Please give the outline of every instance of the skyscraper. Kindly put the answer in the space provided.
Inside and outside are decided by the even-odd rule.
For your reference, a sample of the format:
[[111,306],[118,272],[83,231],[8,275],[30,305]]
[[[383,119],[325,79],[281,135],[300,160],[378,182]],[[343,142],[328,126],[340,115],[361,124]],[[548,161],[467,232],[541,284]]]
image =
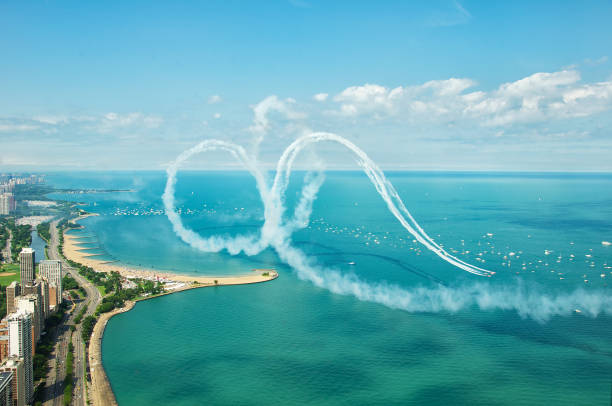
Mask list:
[[0,406],[4,405],[8,406],[12,404],[12,394],[13,374],[10,370],[5,372],[0,372]]
[[32,347],[32,317],[28,312],[20,311],[8,316],[9,336],[9,351],[11,356],[22,358],[24,363],[24,380],[23,384],[25,403],[31,403],[33,396],[33,370]]
[[31,248],[23,248],[19,255],[20,259],[20,272],[21,284],[24,285],[31,284],[34,278],[35,260],[35,251]]
[[8,215],[17,208],[16,207],[16,206],[14,197],[12,193],[1,193],[0,196],[0,215]]
[[20,285],[18,282],[14,281],[6,288],[7,304],[7,314],[11,314],[11,313],[15,312],[16,308],[15,299],[16,297],[20,296],[21,292]]
[[[44,260],[39,263],[39,272],[41,277],[46,280],[51,286],[55,285],[55,294],[56,292],[55,304],[61,303],[62,299],[62,268],[60,260]],[[49,303],[54,303],[51,299]]]
[[45,299],[44,294],[45,284],[40,280],[34,280],[31,284],[27,285],[21,286],[21,295],[24,296],[31,295],[35,296],[38,309],[37,320],[38,318],[39,323],[38,327],[41,332],[44,328],[44,321],[48,312],[48,308],[45,308]]
[[40,296],[37,297],[35,294],[29,294],[18,297],[17,302],[17,308],[16,312],[20,313],[24,312],[29,314],[31,318],[32,336],[32,344],[31,342],[32,355],[34,355],[36,343],[39,339],[42,331],[41,326],[41,305]]
[[22,358],[12,356],[3,362],[0,366],[0,372],[12,372],[12,386],[11,390],[12,394],[12,401],[11,405],[15,405],[19,406],[26,405],[25,394],[25,389],[24,362]]
[[41,295],[42,303],[41,308],[42,314],[43,330],[44,328],[44,321],[49,317],[50,302],[49,298],[50,294],[49,283],[45,280],[37,280],[37,281],[41,288]]

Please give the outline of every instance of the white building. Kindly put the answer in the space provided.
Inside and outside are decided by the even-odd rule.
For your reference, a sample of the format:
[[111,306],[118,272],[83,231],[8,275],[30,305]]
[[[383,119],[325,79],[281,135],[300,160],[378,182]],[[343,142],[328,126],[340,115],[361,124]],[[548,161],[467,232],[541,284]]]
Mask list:
[[34,339],[33,343],[37,342],[40,338],[40,335],[44,327],[44,321],[42,320],[43,316],[42,311],[42,304],[39,300],[39,296],[32,294],[20,296],[16,299],[16,312],[18,313],[22,312],[29,313],[31,317],[32,321]]
[[17,310],[19,311],[8,316],[9,338],[9,355],[22,358],[24,362],[24,379],[23,383],[25,403],[28,404],[32,402],[34,393],[33,380],[32,338],[32,316],[28,312]]
[[1,194],[0,195],[0,215],[8,215],[16,209],[16,204],[13,193],[3,193]]
[[39,272],[40,276],[48,282],[52,286],[56,286],[56,299],[55,303],[59,305],[62,301],[62,276],[63,278],[61,261],[57,260],[42,260],[39,264]]
[[27,247],[23,248],[19,255],[20,261],[20,274],[21,284],[24,285],[31,284],[34,279],[35,261],[35,251],[31,248]]

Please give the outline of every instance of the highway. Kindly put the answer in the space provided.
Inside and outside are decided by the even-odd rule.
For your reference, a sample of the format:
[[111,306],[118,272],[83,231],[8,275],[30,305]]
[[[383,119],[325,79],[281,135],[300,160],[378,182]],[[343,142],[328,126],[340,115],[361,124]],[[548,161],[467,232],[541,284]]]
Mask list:
[[56,331],[55,349],[50,362],[50,367],[44,390],[44,406],[63,406],[63,397],[65,372],[65,361],[71,334],[74,347],[74,376],[73,405],[86,405],[86,383],[84,378],[86,365],[85,350],[81,332],[81,324],[76,325],[76,329],[73,334],[69,329],[68,324],[74,324],[74,319],[85,305],[88,309],[82,319],[93,314],[102,298],[97,288],[82,276],[65,261],[61,257],[58,252],[59,234],[56,221],[52,222],[50,227],[51,237],[48,249],[50,259],[61,260],[64,273],[69,273],[87,293],[86,299],[75,300],[72,313],[66,315],[63,322]]

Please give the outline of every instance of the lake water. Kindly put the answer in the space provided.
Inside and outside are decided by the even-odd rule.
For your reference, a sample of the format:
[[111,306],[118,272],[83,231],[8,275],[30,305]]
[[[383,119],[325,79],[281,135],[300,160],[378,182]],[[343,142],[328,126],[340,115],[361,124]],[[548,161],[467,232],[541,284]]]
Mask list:
[[[220,405],[301,404],[530,405],[535,404],[610,405],[612,384],[612,324],[611,309],[612,247],[601,242],[612,241],[612,175],[593,174],[389,173],[389,178],[420,225],[434,240],[465,261],[498,272],[490,279],[460,271],[421,246],[399,225],[364,174],[348,172],[329,173],[315,203],[310,225],[292,235],[292,243],[321,268],[357,277],[363,284],[394,293],[377,304],[317,287],[286,266],[271,248],[255,256],[203,253],[187,245],[175,235],[160,202],[166,177],[162,172],[49,174],[48,180],[53,186],[134,190],[129,192],[53,196],[88,203],[86,210],[101,214],[81,222],[87,227],[76,232],[98,257],[132,266],[187,273],[221,275],[247,273],[254,268],[275,267],[281,276],[272,282],[256,285],[204,288],[139,303],[133,310],[110,320],[103,341],[103,362],[120,405]],[[263,221],[263,208],[252,178],[241,172],[181,172],[176,194],[184,223],[204,236],[256,234]],[[287,195],[289,208],[296,206],[302,174],[297,173]],[[400,302],[405,295],[412,295],[411,303]],[[588,313],[599,309],[597,318]]]

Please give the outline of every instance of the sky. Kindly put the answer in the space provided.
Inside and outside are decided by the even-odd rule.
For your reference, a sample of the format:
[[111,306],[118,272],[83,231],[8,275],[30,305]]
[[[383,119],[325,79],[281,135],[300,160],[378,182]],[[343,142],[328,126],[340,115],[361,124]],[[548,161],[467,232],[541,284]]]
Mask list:
[[[261,165],[272,168],[283,150],[297,137],[313,131],[331,131],[352,140],[386,170],[563,171],[612,171],[612,1],[582,1],[358,1],[271,0],[267,1],[4,1],[0,2],[0,171],[131,169],[164,169],[182,150],[211,137],[238,143],[257,156]],[[356,169],[348,153],[333,145],[318,145],[299,159],[303,168],[322,160],[329,169]],[[190,165],[195,168],[236,169],[238,164],[227,154],[199,155]]]

